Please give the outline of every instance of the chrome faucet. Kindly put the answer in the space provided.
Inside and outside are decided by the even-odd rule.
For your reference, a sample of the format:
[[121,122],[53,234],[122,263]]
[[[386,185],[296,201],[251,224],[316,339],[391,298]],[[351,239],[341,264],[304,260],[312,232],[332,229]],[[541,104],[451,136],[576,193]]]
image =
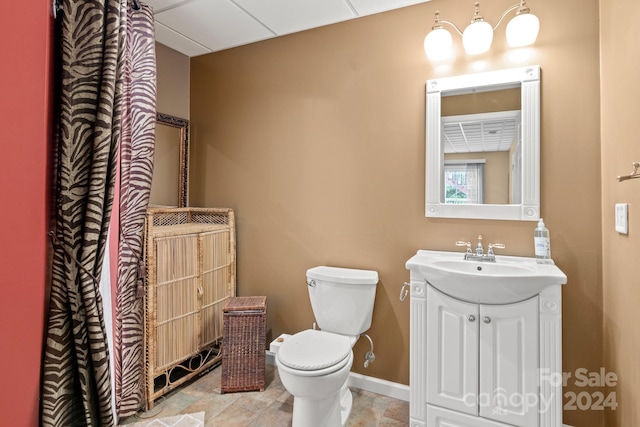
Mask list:
[[479,235],[476,247],[476,254],[477,256],[481,256],[483,255],[482,236],[483,235]]
[[469,257],[473,256],[473,253],[471,249],[471,243],[469,242],[461,241],[457,241],[455,242],[456,246],[466,246],[466,251],[464,255],[464,258],[465,260],[470,259]]
[[468,260],[484,262],[496,262],[494,248],[505,248],[505,245],[501,243],[489,243],[487,247],[487,254],[484,253],[484,249],[482,243],[482,235],[478,235],[478,240],[476,245],[476,249],[475,253],[472,252],[471,247],[471,243],[463,241],[457,241],[455,246],[466,246],[466,250],[464,254],[464,260]]

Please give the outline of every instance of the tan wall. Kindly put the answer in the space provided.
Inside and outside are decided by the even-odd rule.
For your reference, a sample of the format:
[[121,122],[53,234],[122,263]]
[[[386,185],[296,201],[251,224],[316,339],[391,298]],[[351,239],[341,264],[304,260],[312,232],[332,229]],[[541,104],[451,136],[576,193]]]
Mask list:
[[186,119],[189,119],[190,103],[190,61],[188,57],[170,48],[156,42],[157,84],[157,111],[162,113],[171,115]]
[[[304,278],[306,268],[322,264],[378,270],[380,277],[371,331],[378,360],[365,370],[362,365],[366,350],[365,339],[356,345],[354,371],[407,385],[409,378],[409,303],[397,301],[401,284],[410,277],[404,263],[419,249],[456,250],[455,240],[472,240],[480,233],[490,241],[505,242],[507,254],[533,256],[533,222],[427,219],[424,215],[425,137],[425,80],[474,71],[476,63],[461,55],[448,66],[434,66],[427,61],[421,46],[435,11],[459,24],[469,20],[473,6],[463,0],[436,1],[195,58],[191,62],[191,99],[192,149],[191,201],[195,206],[227,206],[236,209],[238,232],[238,290],[241,295],[267,295],[269,337],[310,327],[313,321]],[[567,0],[562,2],[538,2],[531,6],[542,22],[540,38],[527,59],[518,63],[508,58],[503,27],[496,31],[493,50],[478,60],[486,60],[488,70],[535,64],[542,68],[541,190],[542,214],[550,230],[554,260],[570,279],[564,290],[564,371],[574,372],[579,366],[595,372],[602,364],[602,319],[601,252],[598,1]],[[565,422],[577,426],[601,426],[603,412],[565,411]],[[502,0],[482,4],[484,16],[496,17],[514,1]],[[457,50],[461,50],[460,37],[454,36]]]
[[[620,407],[606,412],[606,425],[623,427],[640,425],[640,330],[640,310],[638,306],[640,300],[640,180],[617,182],[615,176],[630,174],[632,161],[640,161],[640,120],[638,73],[640,59],[637,54],[637,44],[640,39],[640,26],[634,18],[640,13],[640,4],[635,0],[622,0],[614,2],[602,0],[600,4],[601,22],[601,47],[602,75],[601,79],[602,155],[602,226],[603,244],[604,358],[607,369],[616,373],[619,380],[617,386],[608,388],[607,392],[615,392]],[[629,203],[629,235],[619,235],[614,228],[614,203]]]
[[[190,60],[187,56],[156,42],[157,82],[157,111],[189,120],[190,96]],[[154,165],[152,185],[150,200],[150,205],[177,206],[179,202],[180,142],[180,133],[179,129],[168,125],[156,123],[156,142],[154,156]]]
[[484,113],[503,111],[521,110],[521,92],[520,88],[514,88],[512,89],[504,89],[497,91],[481,92],[461,95],[445,96],[441,97],[441,116],[447,116]]

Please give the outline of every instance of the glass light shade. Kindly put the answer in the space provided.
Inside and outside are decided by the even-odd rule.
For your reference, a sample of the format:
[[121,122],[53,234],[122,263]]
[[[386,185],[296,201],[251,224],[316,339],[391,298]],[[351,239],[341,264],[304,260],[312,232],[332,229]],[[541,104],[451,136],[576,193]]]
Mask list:
[[471,55],[483,53],[489,50],[493,37],[493,30],[491,25],[484,21],[476,21],[467,26],[463,33],[463,45],[466,53]]
[[427,34],[424,41],[424,45],[425,53],[429,60],[435,61],[449,58],[451,56],[452,48],[452,38],[451,33],[443,28],[436,28]]
[[506,30],[506,35],[509,46],[514,47],[518,47],[532,45],[536,40],[539,30],[539,19],[534,15],[530,13],[522,13],[515,16],[508,24]]

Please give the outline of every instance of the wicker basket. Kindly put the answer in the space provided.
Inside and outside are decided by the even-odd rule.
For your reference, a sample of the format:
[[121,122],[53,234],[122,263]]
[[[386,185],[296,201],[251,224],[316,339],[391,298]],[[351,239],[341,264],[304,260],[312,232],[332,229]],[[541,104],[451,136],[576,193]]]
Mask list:
[[235,297],[228,300],[223,309],[223,338],[222,361],[221,392],[258,391],[264,391],[265,383],[265,357],[266,303],[266,296],[256,296],[254,297]]

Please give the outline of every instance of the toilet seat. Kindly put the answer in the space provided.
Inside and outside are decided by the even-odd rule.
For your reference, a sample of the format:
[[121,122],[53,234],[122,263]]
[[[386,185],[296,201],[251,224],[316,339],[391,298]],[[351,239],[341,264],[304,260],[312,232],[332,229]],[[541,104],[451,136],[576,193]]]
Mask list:
[[301,375],[323,375],[342,368],[350,360],[351,350],[351,341],[349,337],[333,333],[309,329],[298,333],[288,338],[279,349],[277,355],[278,361],[283,365],[291,369],[299,371]]

